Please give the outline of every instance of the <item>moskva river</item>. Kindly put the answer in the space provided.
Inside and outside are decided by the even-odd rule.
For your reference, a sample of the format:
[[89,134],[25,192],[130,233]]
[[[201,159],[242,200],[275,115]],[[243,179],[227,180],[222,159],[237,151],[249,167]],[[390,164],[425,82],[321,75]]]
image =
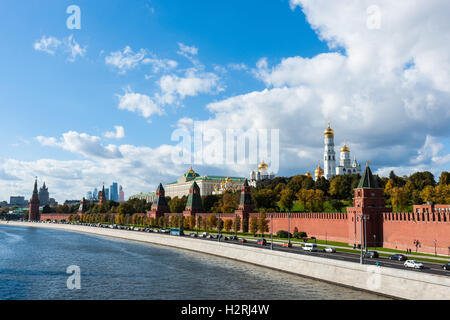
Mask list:
[[285,299],[303,300],[310,299],[383,299],[380,296],[251,265],[208,255],[176,249],[66,231],[26,227],[0,226],[0,299],[168,299],[234,299],[268,300]]

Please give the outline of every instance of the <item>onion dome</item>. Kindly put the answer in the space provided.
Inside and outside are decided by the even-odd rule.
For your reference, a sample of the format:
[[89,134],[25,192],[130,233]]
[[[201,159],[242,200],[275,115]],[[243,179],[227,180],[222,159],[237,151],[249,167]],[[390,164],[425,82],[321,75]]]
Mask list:
[[318,166],[315,170],[315,177],[316,179],[322,176],[323,176],[324,172],[324,171],[320,166],[320,161],[318,165]]
[[350,150],[346,144],[346,142],[344,142],[344,146],[342,147],[340,151],[343,152],[350,152]]
[[268,165],[264,162],[264,159],[258,166],[258,170],[261,171],[263,169],[268,169]]
[[332,128],[331,130],[330,123],[331,122],[328,122],[328,126],[326,130],[324,131],[324,135],[327,137],[332,137],[334,136],[334,132]]
[[312,178],[312,176],[310,172],[308,170],[305,175],[306,176]]

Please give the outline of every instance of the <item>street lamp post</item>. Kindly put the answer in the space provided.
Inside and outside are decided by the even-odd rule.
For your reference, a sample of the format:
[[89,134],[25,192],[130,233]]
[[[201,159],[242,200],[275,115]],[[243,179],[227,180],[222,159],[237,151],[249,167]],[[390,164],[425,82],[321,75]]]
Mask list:
[[326,243],[327,245],[327,232],[325,232]]
[[436,245],[437,241],[435,238],[434,242],[435,250],[435,256],[437,256],[437,249]]
[[219,212],[218,228],[219,236],[218,235],[218,240],[220,243],[221,233],[221,225],[220,220],[221,222],[220,218],[221,220],[221,213]]
[[361,250],[360,255],[360,264],[363,264],[363,224],[362,219],[363,215],[360,216],[361,232],[361,239],[360,252]]
[[288,214],[288,244],[290,244],[290,211]]
[[273,213],[271,213],[271,250],[273,250]]
[[236,239],[237,237],[237,214],[235,214],[235,219],[234,223],[235,233]]

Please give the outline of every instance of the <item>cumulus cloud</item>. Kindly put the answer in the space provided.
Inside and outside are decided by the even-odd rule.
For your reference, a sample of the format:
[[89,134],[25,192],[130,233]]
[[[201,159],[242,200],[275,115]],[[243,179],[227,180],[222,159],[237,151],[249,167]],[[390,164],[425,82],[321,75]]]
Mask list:
[[118,95],[119,99],[119,104],[118,108],[121,110],[127,110],[132,112],[136,112],[145,118],[149,118],[155,114],[162,115],[163,113],[162,109],[148,96],[144,94],[142,94],[131,92],[129,88],[126,93],[122,95]]
[[110,138],[121,139],[125,137],[125,132],[123,126],[115,126],[115,131],[109,131],[104,134],[104,135],[106,138]]
[[222,90],[218,86],[219,79],[216,74],[208,72],[198,72],[194,69],[188,69],[183,77],[173,74],[164,76],[160,78],[159,83],[161,90],[160,100],[164,103],[171,104],[176,103],[178,98],[182,100],[187,96],[195,96],[202,93],[211,93],[215,90]]
[[75,131],[69,131],[64,133],[60,139],[57,139],[53,137],[46,137],[40,136],[36,137],[38,142],[45,146],[58,147],[76,154],[79,154],[89,158],[114,159],[123,157],[118,147],[111,144],[106,146],[102,145],[100,137],[95,136],[91,136],[85,133],[79,133]]
[[[369,159],[376,168],[407,166],[411,172],[417,167],[435,171],[448,169],[448,157],[440,142],[441,138],[449,136],[450,102],[450,48],[446,39],[450,39],[450,21],[445,17],[450,8],[450,3],[442,1],[413,1],[408,3],[387,1],[352,1],[292,0],[291,5],[294,10],[299,5],[318,37],[329,44],[331,51],[311,57],[296,56],[283,58],[279,63],[270,66],[267,59],[262,57],[251,72],[266,85],[266,89],[236,96],[208,104],[207,108],[214,116],[202,124],[206,127],[219,129],[224,132],[227,128],[258,129],[280,129],[281,169],[291,174],[313,169],[323,155],[323,132],[329,118],[335,133],[336,152],[346,138],[352,152],[362,164]],[[381,15],[380,28],[368,28],[368,21],[372,12],[368,7],[374,5],[379,8]],[[247,167],[240,170],[243,175]]]
[[82,47],[77,43],[73,37],[73,35],[71,35],[66,39],[65,40],[66,49],[70,54],[68,59],[71,63],[72,62],[76,60],[77,56],[81,57],[85,55],[87,50],[86,47]]

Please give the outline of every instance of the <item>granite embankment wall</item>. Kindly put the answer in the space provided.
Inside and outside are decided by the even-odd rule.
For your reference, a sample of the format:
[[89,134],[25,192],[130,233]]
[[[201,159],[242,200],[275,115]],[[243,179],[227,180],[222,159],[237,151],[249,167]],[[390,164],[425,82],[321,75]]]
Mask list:
[[193,238],[179,237],[153,233],[147,233],[101,228],[71,225],[60,225],[56,224],[9,222],[10,225],[59,229],[138,241],[191,250],[236,260],[296,274],[385,295],[407,299],[448,299],[450,295],[450,278],[441,276],[390,268],[362,265],[355,263],[304,255],[275,251],[271,251],[267,249],[242,246],[221,242],[205,241]]

